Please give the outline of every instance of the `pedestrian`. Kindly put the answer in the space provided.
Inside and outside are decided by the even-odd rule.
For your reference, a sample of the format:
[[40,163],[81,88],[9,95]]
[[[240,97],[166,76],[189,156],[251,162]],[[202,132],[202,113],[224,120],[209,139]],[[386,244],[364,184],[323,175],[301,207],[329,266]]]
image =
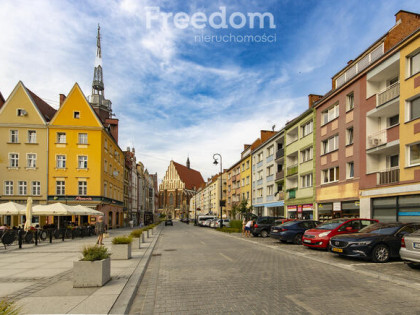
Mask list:
[[132,229],[134,225],[134,221],[132,220],[130,220],[129,223],[131,229]]
[[98,219],[98,220],[95,224],[95,231],[98,236],[96,244],[101,245],[103,245],[103,235],[106,231],[106,226],[104,222],[103,221],[103,216],[99,216]]
[[253,224],[253,223],[252,219],[248,219],[250,220],[246,223],[245,228],[245,233],[246,237],[250,237],[251,232],[251,228]]
[[246,223],[246,219],[247,218],[243,217],[242,224],[242,235],[243,237],[246,236],[245,228],[247,221]]

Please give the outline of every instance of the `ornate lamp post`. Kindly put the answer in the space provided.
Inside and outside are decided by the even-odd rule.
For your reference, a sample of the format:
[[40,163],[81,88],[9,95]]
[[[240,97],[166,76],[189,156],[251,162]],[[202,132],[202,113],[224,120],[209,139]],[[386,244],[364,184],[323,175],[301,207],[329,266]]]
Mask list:
[[223,172],[222,163],[222,156],[218,153],[217,153],[213,155],[214,162],[212,163],[215,165],[219,164],[218,163],[218,159],[217,161],[216,156],[219,156],[220,160],[220,176],[221,180],[220,187],[220,224],[220,228],[223,228],[223,222],[222,207],[223,203],[222,201],[223,193],[222,195],[223,189],[223,181],[222,176]]

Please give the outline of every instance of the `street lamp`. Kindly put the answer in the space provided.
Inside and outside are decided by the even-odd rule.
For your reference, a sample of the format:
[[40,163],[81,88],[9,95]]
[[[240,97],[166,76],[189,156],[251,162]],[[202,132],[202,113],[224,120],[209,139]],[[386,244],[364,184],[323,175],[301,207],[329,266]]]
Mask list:
[[212,155],[214,160],[213,164],[216,165],[218,164],[218,161],[215,156],[219,156],[220,160],[220,176],[221,180],[220,187],[220,204],[219,202],[220,208],[220,228],[223,228],[223,223],[222,206],[223,202],[222,201],[223,193],[222,195],[223,189],[223,181],[222,176],[223,172],[222,163],[222,156],[218,153]]

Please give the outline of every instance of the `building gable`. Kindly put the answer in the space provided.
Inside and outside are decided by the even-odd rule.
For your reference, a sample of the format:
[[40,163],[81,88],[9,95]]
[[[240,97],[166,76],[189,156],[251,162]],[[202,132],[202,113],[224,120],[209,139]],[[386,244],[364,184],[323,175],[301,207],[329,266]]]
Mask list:
[[72,89],[69,93],[64,102],[61,106],[57,113],[51,121],[51,125],[64,126],[73,126],[96,127],[103,127],[102,124],[77,83],[75,83]]
[[171,189],[184,189],[186,185],[182,182],[180,177],[177,171],[173,161],[171,161],[169,166],[166,172],[162,182],[160,185],[160,190]]

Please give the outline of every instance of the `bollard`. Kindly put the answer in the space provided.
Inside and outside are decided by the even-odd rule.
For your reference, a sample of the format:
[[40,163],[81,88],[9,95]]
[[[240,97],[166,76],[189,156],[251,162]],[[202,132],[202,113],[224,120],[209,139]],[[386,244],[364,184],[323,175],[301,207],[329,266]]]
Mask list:
[[142,242],[145,243],[144,233],[142,233],[141,236],[142,238]]
[[22,247],[23,240],[22,233],[23,235],[23,230],[19,230],[18,233],[18,239],[19,249],[23,248]]
[[38,230],[35,230],[34,236],[35,238],[35,246],[39,245],[38,244]]
[[149,230],[147,230],[147,238],[149,238]]
[[52,243],[53,230],[51,227],[49,230],[49,242]]

